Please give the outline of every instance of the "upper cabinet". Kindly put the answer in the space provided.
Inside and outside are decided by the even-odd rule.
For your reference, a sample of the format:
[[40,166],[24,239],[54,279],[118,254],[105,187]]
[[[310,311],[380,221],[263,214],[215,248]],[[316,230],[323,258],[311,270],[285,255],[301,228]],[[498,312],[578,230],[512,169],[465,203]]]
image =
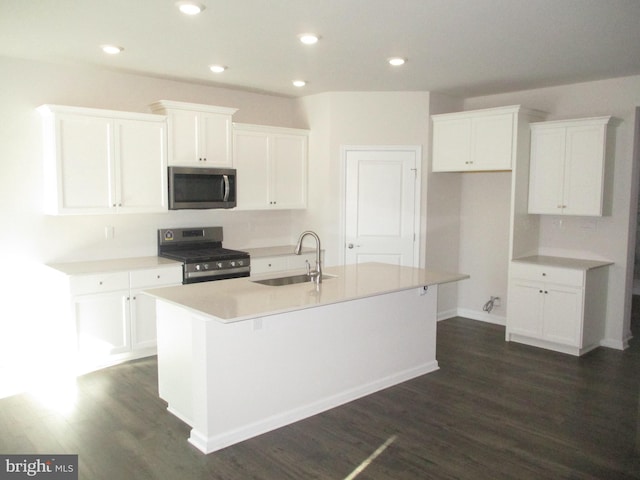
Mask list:
[[528,212],[534,214],[574,215],[585,216],[601,216],[603,212],[603,199],[607,126],[611,117],[606,116],[574,120],[542,122],[531,124],[531,156]]
[[237,209],[251,210],[268,209],[304,209],[307,204],[307,176],[308,130],[241,124],[234,124],[234,166],[237,171],[238,184],[237,189]]
[[43,118],[45,168],[45,212],[52,214],[84,214],[152,212],[167,211],[166,196],[166,120],[164,116],[74,107],[43,105],[37,109]]
[[[522,114],[541,113],[526,111],[519,106],[510,106],[497,108],[433,115],[433,154],[432,171],[439,172],[487,171],[511,170],[515,161],[519,118]],[[536,120],[541,118],[538,114]]]
[[153,112],[167,115],[168,129],[169,165],[175,166],[232,167],[232,116],[238,109],[163,100],[150,105]]

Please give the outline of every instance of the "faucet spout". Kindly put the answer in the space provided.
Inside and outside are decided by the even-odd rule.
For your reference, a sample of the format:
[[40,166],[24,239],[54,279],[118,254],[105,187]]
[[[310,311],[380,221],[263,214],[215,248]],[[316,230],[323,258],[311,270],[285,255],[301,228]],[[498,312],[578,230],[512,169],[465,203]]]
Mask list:
[[319,236],[315,232],[307,230],[303,232],[300,236],[294,251],[295,255],[300,255],[303,241],[306,236],[311,236],[315,239],[316,243],[316,266],[315,271],[308,273],[315,281],[318,284],[322,283],[321,251],[321,244]]

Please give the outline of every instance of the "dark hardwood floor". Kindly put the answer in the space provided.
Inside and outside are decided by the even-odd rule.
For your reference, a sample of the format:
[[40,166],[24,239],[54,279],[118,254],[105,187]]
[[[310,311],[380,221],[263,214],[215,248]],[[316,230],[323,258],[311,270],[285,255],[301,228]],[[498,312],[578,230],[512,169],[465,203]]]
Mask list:
[[[148,358],[79,377],[77,407],[64,415],[43,407],[27,393],[0,400],[0,453],[79,453],[80,479],[177,479],[388,479],[640,479],[639,442],[640,342],[634,340],[626,352],[602,348],[578,358],[503,341],[505,328],[456,317],[438,324],[438,358],[441,370],[206,456],[186,443],[190,428],[167,412],[157,393],[156,358]],[[356,476],[348,477],[370,456],[376,457]]]

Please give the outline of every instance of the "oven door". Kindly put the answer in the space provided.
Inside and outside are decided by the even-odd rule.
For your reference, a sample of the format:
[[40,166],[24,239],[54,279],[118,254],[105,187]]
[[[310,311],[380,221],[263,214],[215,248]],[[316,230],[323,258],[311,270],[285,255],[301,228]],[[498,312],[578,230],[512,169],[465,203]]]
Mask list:
[[188,209],[201,209],[232,208],[236,206],[236,169],[181,167],[168,167],[169,210]]
[[204,268],[203,264],[187,264],[184,265],[184,274],[183,283],[187,284],[228,279],[246,277],[250,276],[250,266],[246,265],[238,267],[221,269],[217,270]]

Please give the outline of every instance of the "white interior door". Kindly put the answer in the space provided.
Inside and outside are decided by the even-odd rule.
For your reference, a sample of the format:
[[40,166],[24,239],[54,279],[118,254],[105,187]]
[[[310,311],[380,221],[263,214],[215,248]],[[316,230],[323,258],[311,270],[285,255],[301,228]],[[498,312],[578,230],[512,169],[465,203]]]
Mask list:
[[346,174],[345,179],[345,263],[350,264],[374,261],[406,266],[418,266],[417,238],[419,213],[417,198],[418,198],[419,147],[411,147],[404,149],[383,148],[373,149],[345,149]]

